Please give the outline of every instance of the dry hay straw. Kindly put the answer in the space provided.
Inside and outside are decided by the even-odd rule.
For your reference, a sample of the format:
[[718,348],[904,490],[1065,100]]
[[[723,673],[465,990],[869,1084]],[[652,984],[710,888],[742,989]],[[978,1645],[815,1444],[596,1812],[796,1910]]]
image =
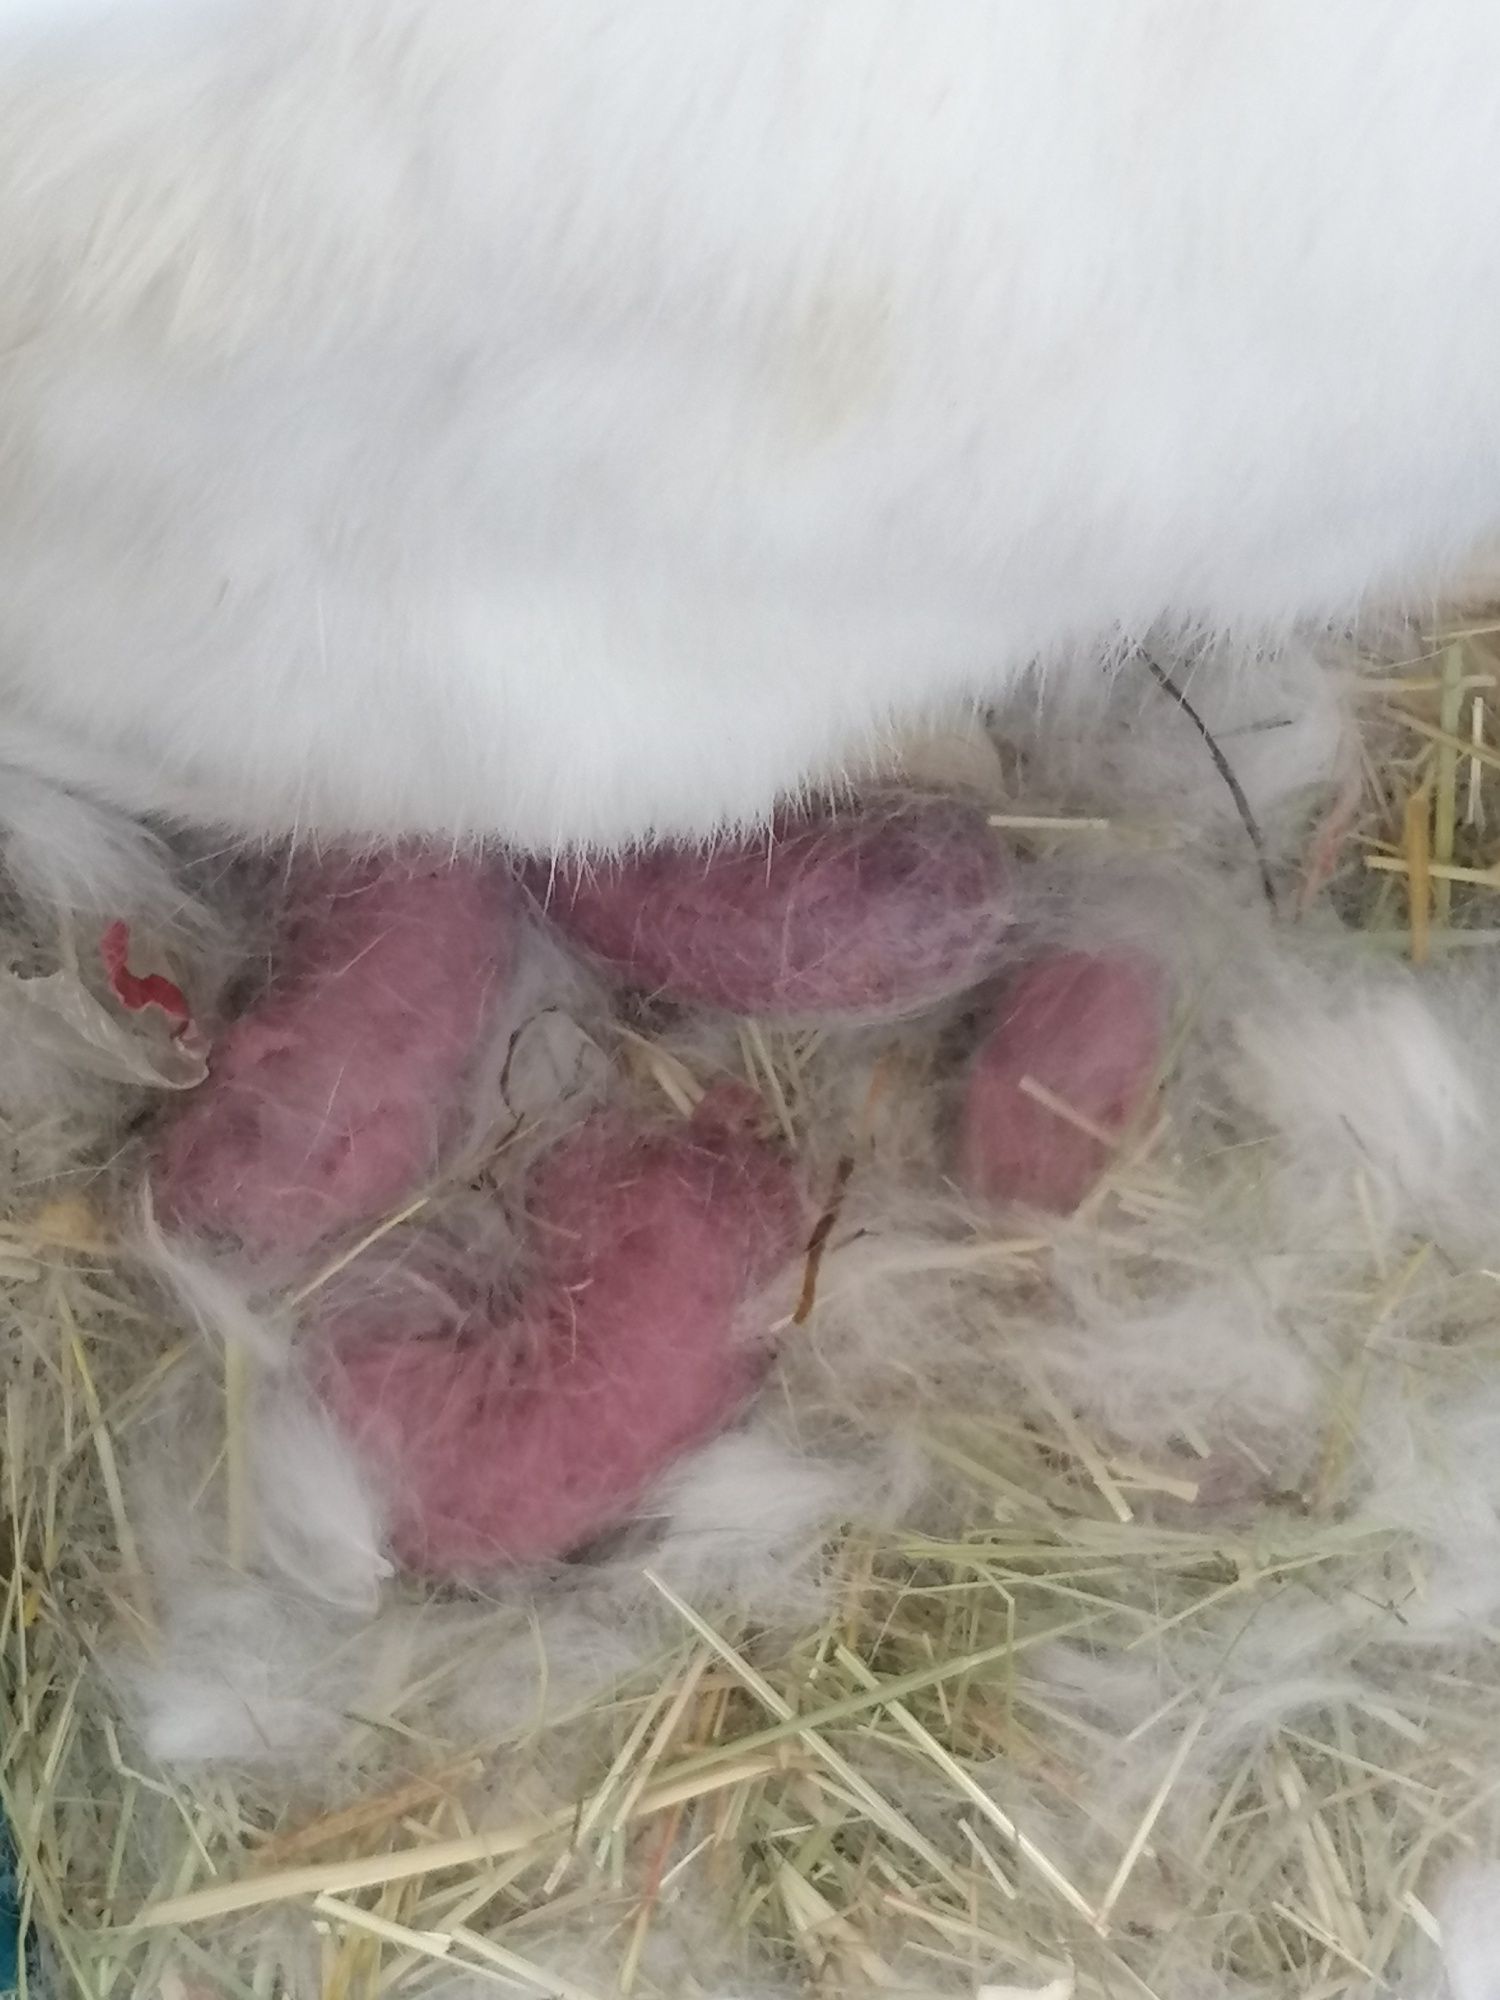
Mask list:
[[[1371,1332],[1423,1266],[1422,1246],[1343,1302],[1352,1337],[1313,1476],[1296,1493],[1271,1493],[1249,1523],[1212,1505],[1226,1441],[1185,1432],[1169,1454],[1132,1455],[1019,1363],[1004,1409],[930,1400],[920,1411],[920,1446],[945,1495],[940,1515],[854,1522],[829,1541],[819,1614],[771,1638],[654,1577],[662,1644],[607,1684],[466,1741],[437,1730],[425,1677],[391,1688],[379,1715],[351,1715],[344,1790],[312,1800],[273,1775],[233,1768],[196,1774],[154,1766],[118,1714],[108,1669],[121,1650],[165,1647],[126,1468],[163,1393],[203,1355],[108,1240],[85,1173],[74,1188],[27,1184],[32,1134],[14,1132],[10,1211],[0,1231],[5,1407],[0,1779],[51,1990],[112,1999],[319,1992],[332,2000],[483,1991],[678,1999],[696,1992],[973,1993],[993,1984],[1095,1997],[1253,1991],[1331,1999],[1386,1990],[1437,1929],[1426,1890],[1436,1864],[1488,1837],[1500,1687],[1458,1663],[1416,1702],[1357,1691],[1298,1712],[1208,1765],[1200,1757],[1245,1634],[1289,1599],[1361,1599],[1395,1617],[1424,1581],[1402,1536],[1347,1519],[1336,1498],[1351,1414],[1379,1361]],[[1476,620],[1362,681],[1362,771],[1309,836],[1304,879],[1384,949],[1422,960],[1500,942],[1492,829],[1500,829],[1500,628]],[[1206,1195],[1170,1132],[1156,1127],[1121,1152],[1108,1191],[1114,1217],[1174,1218],[1181,1257],[1192,1260],[1203,1199],[1228,1200],[1222,1162]],[[1160,1664],[1198,1638],[1197,1666],[1130,1722],[1068,1698],[1039,1666],[1064,1642],[1092,1657]],[[755,1029],[742,1036],[744,1066],[792,1137],[803,1139],[815,1039]],[[952,1250],[955,1266],[984,1267],[999,1313],[1045,1284],[1049,1242],[998,1226]],[[225,1493],[230,1544],[243,1499],[244,1379],[228,1371],[204,1491]],[[1006,830],[1048,849],[1122,837],[1107,818],[1020,799]],[[691,1053],[641,1042],[636,1059],[679,1106],[698,1089]],[[482,1610],[463,1644],[483,1646]],[[1258,1444],[1228,1440],[1253,1466]]]

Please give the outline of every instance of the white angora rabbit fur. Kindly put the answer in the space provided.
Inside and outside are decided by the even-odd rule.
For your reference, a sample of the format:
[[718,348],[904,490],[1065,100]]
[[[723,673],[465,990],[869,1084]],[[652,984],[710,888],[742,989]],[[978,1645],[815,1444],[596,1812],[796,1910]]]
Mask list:
[[0,760],[71,789],[240,834],[487,835],[545,847],[713,831],[868,749],[896,724],[1002,691],[1026,669],[1097,674],[1114,648],[1162,627],[1262,640],[1381,599],[1425,602],[1500,529],[1500,11],[1491,0],[110,0],[0,0]]

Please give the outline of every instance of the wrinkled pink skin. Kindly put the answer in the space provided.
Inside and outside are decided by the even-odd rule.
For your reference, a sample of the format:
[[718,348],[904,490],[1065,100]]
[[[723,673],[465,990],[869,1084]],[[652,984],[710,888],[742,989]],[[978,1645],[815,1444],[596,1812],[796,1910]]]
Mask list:
[[1083,1200],[1110,1162],[1110,1147],[1028,1095],[1022,1084],[1029,1078],[1105,1134],[1120,1135],[1143,1109],[1158,1073],[1163,1051],[1164,1005],[1160,980],[1148,967],[1127,956],[1058,953],[1037,961],[1005,988],[970,1069],[961,1113],[957,1152],[958,1178],[980,1198],[1069,1214]]
[[530,1288],[513,1314],[497,1316],[480,1301],[459,1332],[412,1322],[393,1329],[390,1306],[330,1326],[318,1380],[326,1402],[394,1496],[394,1551],[408,1567],[449,1577],[565,1556],[624,1520],[652,1483],[683,1452],[709,1439],[733,1418],[758,1383],[767,1355],[739,1322],[744,1300],[798,1250],[807,1222],[792,1174],[782,1159],[707,1101],[692,1124],[666,1133],[633,1130],[611,1114],[598,1114],[544,1159],[530,1192],[535,1258]]
[[158,1213],[180,1228],[220,1234],[259,1256],[294,1258],[345,1229],[377,1219],[415,1190],[462,1111],[461,1088],[494,999],[509,973],[514,939],[514,891],[503,869],[409,855],[311,869],[297,886],[294,919],[266,997],[226,1029],[211,1058],[209,1078],[185,1103],[164,1136],[152,1179]]
[[772,837],[721,846],[710,853],[666,845],[620,862],[555,869],[548,863],[529,864],[523,874],[553,922],[579,947],[622,982],[672,999],[741,1013],[792,1018],[895,1019],[969,987],[993,970],[1011,922],[1007,872],[999,845],[982,812],[949,800],[902,800],[818,816],[785,816]]

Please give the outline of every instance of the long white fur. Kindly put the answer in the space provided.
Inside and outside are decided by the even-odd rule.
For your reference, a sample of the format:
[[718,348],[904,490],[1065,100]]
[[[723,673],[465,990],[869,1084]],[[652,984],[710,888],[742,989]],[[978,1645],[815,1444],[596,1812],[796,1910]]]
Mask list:
[[1000,694],[1037,658],[1058,678],[1095,676],[1101,653],[1164,627],[1245,638],[1440,589],[1500,527],[1500,279],[1489,227],[1500,131],[1484,81],[1500,64],[1500,19],[1484,1],[1052,0],[1044,7],[868,0],[120,0],[110,9],[13,7],[0,49],[0,751],[56,780],[242,833],[498,835],[543,846],[710,832],[877,744],[897,723]]

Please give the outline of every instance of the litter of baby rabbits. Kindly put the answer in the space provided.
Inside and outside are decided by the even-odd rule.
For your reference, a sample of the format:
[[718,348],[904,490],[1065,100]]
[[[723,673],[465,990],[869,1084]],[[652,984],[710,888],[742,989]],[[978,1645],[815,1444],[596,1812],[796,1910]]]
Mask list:
[[[764,2000],[780,1994],[1477,2000],[1500,1968],[1500,1109],[1496,708],[1500,634],[1482,622],[1204,670],[1169,661],[1237,777],[1255,837],[1184,713],[1141,671],[902,743],[867,788],[791,815],[763,856],[636,858],[568,879],[467,857],[241,862],[181,854],[184,904],[133,924],[130,964],[179,986],[196,1024],[224,1024],[207,1085],[152,1084],[174,1024],[141,1019],[142,1069],[29,1043],[9,996],[0,1307],[6,1367],[0,1775],[43,1992],[156,2000],[518,1994]],[[32,889],[6,918],[13,979],[65,977],[109,1011],[85,919],[66,920]]]

